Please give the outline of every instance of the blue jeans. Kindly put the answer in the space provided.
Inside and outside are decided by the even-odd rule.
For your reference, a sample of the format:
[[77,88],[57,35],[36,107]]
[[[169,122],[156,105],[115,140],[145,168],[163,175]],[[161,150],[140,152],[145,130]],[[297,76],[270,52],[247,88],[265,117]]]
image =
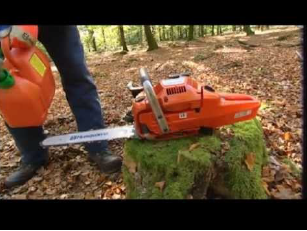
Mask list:
[[[39,26],[39,41],[44,45],[50,56],[53,60],[60,74],[63,87],[70,107],[75,117],[79,131],[104,128],[103,115],[96,87],[86,65],[83,48],[78,30],[76,26]],[[12,135],[21,154],[22,162],[26,164],[40,165],[48,159],[48,150],[41,148],[39,144],[45,137],[42,127],[15,128],[11,128],[7,125],[8,129]],[[101,153],[107,150],[108,144],[106,140],[102,142],[86,144],[85,147],[89,154]]]

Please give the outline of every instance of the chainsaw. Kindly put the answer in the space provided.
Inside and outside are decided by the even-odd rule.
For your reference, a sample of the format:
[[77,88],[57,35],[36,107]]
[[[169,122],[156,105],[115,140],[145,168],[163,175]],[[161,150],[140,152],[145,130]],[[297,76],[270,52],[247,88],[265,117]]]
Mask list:
[[[201,84],[191,77],[188,73],[169,76],[169,78],[161,80],[157,85],[153,86],[146,69],[140,68],[140,78],[142,87],[133,87],[131,81],[128,86],[134,98],[132,105],[132,113],[134,125],[101,129],[49,137],[42,141],[41,146],[45,147],[66,145],[117,139],[124,138],[134,138],[152,140],[166,140],[180,138],[195,135],[212,130],[219,127],[236,123],[242,121],[249,120],[255,117],[260,106],[260,102],[251,96],[242,94],[217,93],[213,88]],[[143,94],[143,98],[138,96]]]

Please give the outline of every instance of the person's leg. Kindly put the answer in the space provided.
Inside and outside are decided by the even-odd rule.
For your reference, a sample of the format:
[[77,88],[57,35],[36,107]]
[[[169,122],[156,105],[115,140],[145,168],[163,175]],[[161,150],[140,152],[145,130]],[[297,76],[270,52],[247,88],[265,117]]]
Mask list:
[[[45,47],[58,69],[61,77],[63,88],[66,94],[67,99],[71,109],[76,119],[79,131],[83,131],[104,128],[103,115],[97,90],[92,78],[88,70],[85,60],[83,46],[81,42],[79,32],[76,26],[39,26],[39,39]],[[108,151],[108,145],[107,141],[103,141],[87,144],[85,145],[86,149],[89,152],[90,158],[99,164],[99,156],[110,154]],[[120,159],[113,157],[108,157],[113,160],[118,164]],[[108,166],[113,166],[113,163]],[[109,168],[105,166],[104,169]]]
[[21,167],[15,172],[11,175],[5,180],[5,184],[8,188],[24,184],[35,175],[37,170],[48,162],[48,150],[41,148],[40,143],[45,138],[42,127],[17,128],[11,128],[6,123],[6,127],[7,127],[14,140],[16,145],[20,152],[21,156]]
[[[85,131],[87,130],[104,128],[103,117],[100,103],[95,84],[88,70],[85,62],[84,53],[77,28],[74,26],[41,26],[39,29],[39,39],[45,47],[53,60],[58,69],[61,76],[62,84],[70,107],[76,119],[79,131]],[[87,150],[91,153],[101,152],[102,150],[107,149],[107,142],[101,142],[86,145]]]

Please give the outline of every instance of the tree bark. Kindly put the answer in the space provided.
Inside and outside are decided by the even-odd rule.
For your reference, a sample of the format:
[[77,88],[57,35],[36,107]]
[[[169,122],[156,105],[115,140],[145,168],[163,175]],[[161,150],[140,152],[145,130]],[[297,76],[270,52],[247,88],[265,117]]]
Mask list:
[[142,46],[143,42],[143,28],[144,27],[140,26],[139,31],[139,42]]
[[255,33],[251,30],[250,25],[244,25],[243,28],[244,28],[244,32],[245,32],[247,36],[254,35]]
[[236,30],[236,25],[233,25],[232,27],[232,31],[235,32]]
[[104,49],[106,50],[107,49],[107,45],[105,35],[104,29],[102,26],[101,29],[103,39]]
[[123,25],[119,25],[118,27],[119,31],[119,36],[120,44],[122,47],[123,51],[127,51],[128,53],[128,50],[125,39],[124,30]]
[[219,26],[219,35],[222,35],[222,26]]
[[166,39],[166,35],[165,26],[162,26],[162,38],[161,42],[162,40],[165,41]]
[[161,27],[159,25],[158,29],[159,41],[162,41],[162,36]]
[[179,39],[183,39],[182,26],[179,25],[178,28],[178,35]]
[[218,25],[217,28],[217,35],[220,35],[220,25]]
[[214,30],[214,25],[212,25],[211,34],[213,37],[215,35]]
[[170,33],[171,41],[174,41],[174,30],[172,25],[170,28]]
[[93,51],[97,51],[96,40],[95,39],[94,30],[89,28],[88,29],[90,41],[90,43],[93,49]]
[[200,25],[199,27],[200,31],[200,37],[203,37],[204,35],[204,25]]
[[149,51],[154,50],[159,48],[155,39],[153,36],[149,25],[144,25],[144,26],[145,35],[147,40],[148,46],[148,50],[146,51]]
[[184,38],[187,39],[188,37],[188,28],[186,27],[184,27]]
[[188,41],[190,41],[194,39],[194,26],[192,25],[190,25],[189,28]]

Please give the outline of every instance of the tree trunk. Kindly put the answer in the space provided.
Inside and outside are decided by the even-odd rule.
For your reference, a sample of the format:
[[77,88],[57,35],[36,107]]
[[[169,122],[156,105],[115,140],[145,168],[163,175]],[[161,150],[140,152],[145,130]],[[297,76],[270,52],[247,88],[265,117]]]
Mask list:
[[86,42],[87,47],[89,52],[91,52],[91,48],[90,41],[88,39]]
[[172,25],[170,28],[170,31],[171,41],[174,41],[174,30]]
[[149,51],[154,50],[159,48],[155,39],[153,36],[149,25],[144,25],[144,29],[146,38],[147,39],[148,47],[147,51]]
[[242,32],[243,30],[243,28],[241,24],[239,27],[239,31]]
[[220,35],[220,26],[218,24],[217,29],[217,33],[215,34]]
[[232,31],[235,32],[236,30],[236,25],[232,25]]
[[200,25],[199,28],[200,26],[200,37],[203,37],[204,35],[204,25]]
[[204,26],[204,35],[207,35],[207,26]]
[[96,53],[97,49],[97,48],[95,36],[93,36],[92,41],[93,49]]
[[[261,123],[256,119],[248,121],[241,122],[226,128],[222,128],[217,132],[212,135],[193,137],[163,141],[155,141],[131,139],[125,142],[124,155],[123,177],[127,190],[127,199],[208,199],[212,198],[233,199],[268,199],[261,179],[261,170],[268,158]],[[251,163],[247,161],[251,158],[256,161]],[[226,130],[230,131],[232,135],[226,135]]]
[[219,35],[222,35],[222,26],[219,26]]
[[97,51],[96,41],[95,39],[94,30],[89,28],[88,27],[89,37],[90,43],[93,49],[93,51]]
[[162,38],[161,42],[162,40],[165,41],[166,39],[166,37],[165,26],[162,26]]
[[194,26],[192,25],[190,25],[189,28],[188,41],[190,41],[194,39]]
[[183,39],[182,26],[179,25],[178,28],[178,33],[179,39]]
[[143,42],[143,28],[141,25],[139,28],[139,42],[142,46]]
[[187,39],[188,37],[188,28],[186,27],[184,27],[184,38]]
[[103,39],[104,49],[106,50],[107,49],[107,45],[105,35],[104,29],[102,26],[101,29]]
[[124,30],[123,26],[121,25],[118,26],[119,32],[119,36],[120,44],[122,47],[123,51],[127,51],[128,53],[128,50],[125,39]]
[[162,41],[162,37],[161,26],[159,26],[158,29],[159,41]]
[[256,34],[251,30],[250,25],[244,25],[243,29],[244,27],[244,32],[245,32],[247,36],[248,36]]
[[151,28],[152,34],[155,39],[156,36],[156,27],[155,26],[151,26]]
[[211,34],[213,37],[215,35],[214,30],[214,25],[212,25]]

